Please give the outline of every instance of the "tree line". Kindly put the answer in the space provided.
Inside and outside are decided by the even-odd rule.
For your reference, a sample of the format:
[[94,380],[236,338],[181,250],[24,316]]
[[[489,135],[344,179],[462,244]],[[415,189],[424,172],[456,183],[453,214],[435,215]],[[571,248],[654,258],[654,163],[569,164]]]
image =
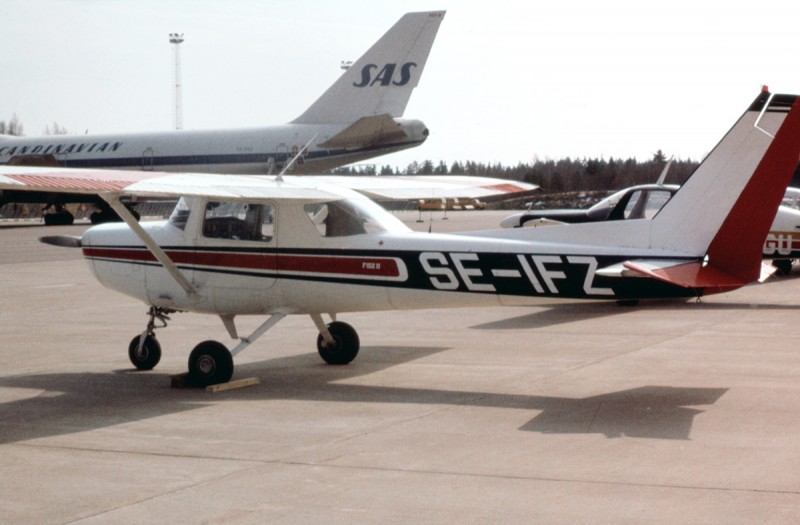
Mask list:
[[[24,136],[24,127],[16,114],[13,114],[11,118],[8,121],[0,120],[0,135]],[[67,129],[55,122],[54,122],[52,126],[46,125],[42,133],[44,135],[65,135],[69,133]]]
[[[657,181],[668,160],[662,151],[658,150],[651,159],[640,161],[634,158],[623,159],[611,158],[568,158],[556,160],[535,158],[531,163],[519,163],[510,167],[499,163],[486,163],[475,161],[455,161],[449,164],[443,161],[436,163],[427,159],[421,162],[414,161],[403,169],[389,165],[378,166],[369,164],[342,167],[332,171],[338,175],[464,175],[492,177],[520,181],[538,185],[547,192],[604,191],[621,188],[637,184],[653,183]],[[664,183],[683,184],[700,163],[693,160],[673,159]]]

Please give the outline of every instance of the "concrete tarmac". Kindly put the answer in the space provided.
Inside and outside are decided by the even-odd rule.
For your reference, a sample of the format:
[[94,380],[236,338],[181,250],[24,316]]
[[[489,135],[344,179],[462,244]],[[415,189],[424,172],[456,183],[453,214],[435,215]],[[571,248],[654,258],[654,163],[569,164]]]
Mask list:
[[[0,524],[279,523],[571,523],[800,523],[800,349],[794,336],[800,316],[800,274],[702,300],[646,303],[634,308],[602,303],[567,303],[554,307],[481,308],[347,314],[339,317],[358,329],[363,350],[355,361],[346,367],[325,366],[316,353],[314,324],[306,317],[288,317],[237,358],[234,379],[258,377],[260,385],[220,393],[170,388],[170,376],[184,372],[190,348],[205,338],[231,343],[219,319],[196,314],[175,314],[169,327],[157,332],[165,353],[156,370],[135,373],[127,358],[127,344],[147,324],[146,306],[96,284],[78,251],[38,244],[39,234],[78,233],[87,227],[0,227]],[[444,222],[441,215],[402,215],[418,229],[439,231],[493,227],[505,212],[452,212]],[[244,319],[242,332],[255,328],[262,319]]]

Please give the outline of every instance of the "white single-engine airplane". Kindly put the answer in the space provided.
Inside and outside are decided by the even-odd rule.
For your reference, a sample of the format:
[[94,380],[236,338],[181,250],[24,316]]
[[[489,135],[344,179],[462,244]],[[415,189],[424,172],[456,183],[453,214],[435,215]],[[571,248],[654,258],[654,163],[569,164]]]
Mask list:
[[[444,11],[407,13],[303,113],[288,124],[257,128],[199,131],[176,131],[132,134],[25,137],[0,136],[0,164],[19,164],[40,165],[42,161],[70,168],[122,169],[214,173],[260,174],[278,173],[290,159],[302,151],[300,159],[293,166],[293,173],[319,173],[332,168],[420,145],[427,139],[429,132],[423,121],[401,119],[413,90],[418,84],[439,27],[445,15]],[[76,200],[63,193],[25,194],[10,190],[0,194],[0,205],[9,202],[39,202],[60,205]],[[49,214],[48,223],[59,224],[72,223],[71,217]],[[88,202],[84,195],[79,202]]]
[[[238,344],[230,351],[218,341],[200,342],[189,355],[189,377],[197,386],[228,381],[233,374],[233,357],[289,314],[309,314],[318,329],[317,347],[322,359],[331,364],[349,364],[359,352],[359,336],[351,326],[335,319],[341,312],[509,304],[539,304],[561,299],[629,300],[651,298],[694,297],[733,290],[760,278],[762,244],[800,155],[800,96],[761,93],[685,184],[653,218],[524,229],[508,229],[466,234],[430,234],[413,232],[361,193],[326,183],[324,177],[253,177],[0,167],[0,189],[51,190],[99,193],[126,222],[89,227],[81,236],[46,239],[56,244],[80,247],[97,279],[106,286],[141,300],[151,308],[148,327],[129,343],[129,357],[138,369],[153,369],[162,354],[154,330],[174,311],[191,311],[217,315]],[[168,221],[139,224],[119,200],[125,196],[182,198]],[[234,319],[241,315],[266,315],[266,320],[251,334],[240,338]]]

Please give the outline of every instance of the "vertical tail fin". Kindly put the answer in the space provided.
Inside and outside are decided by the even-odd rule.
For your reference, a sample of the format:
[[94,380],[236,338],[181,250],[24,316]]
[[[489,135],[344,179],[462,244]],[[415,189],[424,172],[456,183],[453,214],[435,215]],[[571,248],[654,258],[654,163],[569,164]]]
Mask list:
[[392,117],[402,116],[413,89],[418,83],[440,24],[444,17],[445,11],[407,13],[356,62],[318,99],[292,123],[352,123],[362,117],[387,114]]
[[772,95],[764,90],[652,222],[651,247],[708,256],[708,265],[741,282],[753,282],[760,274],[761,248],[800,157],[800,97],[793,95]]

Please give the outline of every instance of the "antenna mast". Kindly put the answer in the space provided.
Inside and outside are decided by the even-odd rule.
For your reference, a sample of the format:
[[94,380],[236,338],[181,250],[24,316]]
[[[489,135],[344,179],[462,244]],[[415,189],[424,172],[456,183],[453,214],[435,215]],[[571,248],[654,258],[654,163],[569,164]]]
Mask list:
[[184,41],[183,34],[174,33],[170,33],[170,42],[173,46],[173,75],[174,85],[173,100],[174,104],[173,123],[175,129],[180,131],[183,127],[182,116],[181,71],[180,66],[180,44]]

